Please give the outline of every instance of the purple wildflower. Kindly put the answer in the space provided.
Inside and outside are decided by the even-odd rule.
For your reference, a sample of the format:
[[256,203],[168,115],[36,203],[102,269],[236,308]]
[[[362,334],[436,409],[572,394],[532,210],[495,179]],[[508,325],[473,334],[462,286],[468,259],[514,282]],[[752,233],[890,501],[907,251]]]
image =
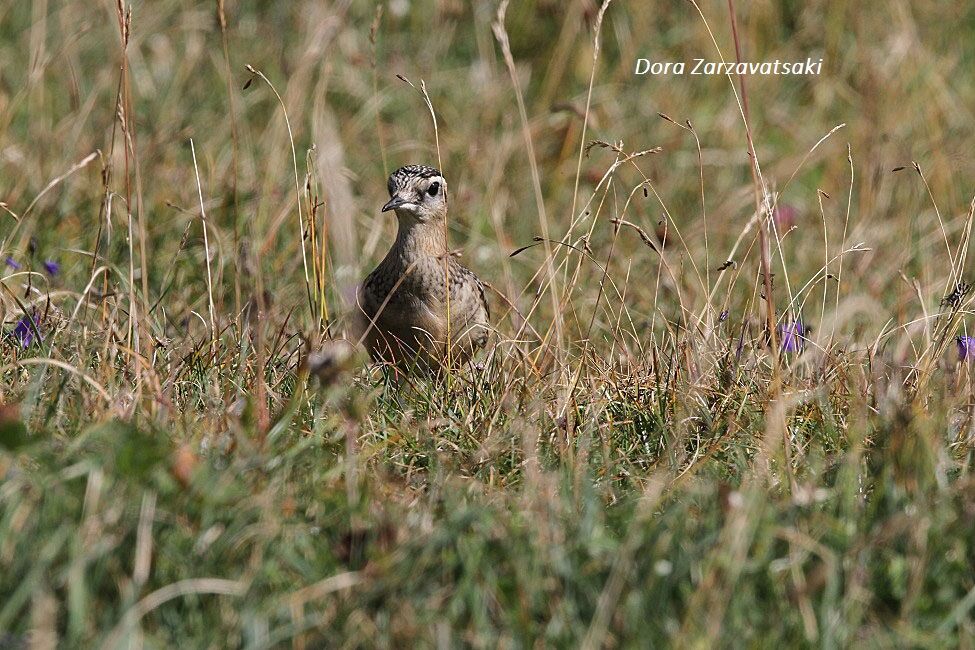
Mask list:
[[959,361],[964,362],[968,361],[969,357],[975,352],[975,337],[971,336],[958,336],[956,339],[956,343],[958,347],[958,351]]
[[22,268],[20,264],[12,257],[9,256],[5,258],[5,264],[12,269],[16,271]]
[[[17,343],[24,349],[29,348],[34,339],[36,322],[36,311],[32,317],[25,316],[20,319],[12,332],[12,335]],[[35,324],[30,323],[33,319]]]
[[794,206],[787,204],[780,204],[774,209],[773,216],[777,229],[781,233],[787,231],[796,225],[799,216],[799,212]]
[[778,329],[780,340],[781,348],[783,352],[792,353],[800,352],[804,345],[805,340],[803,335],[805,330],[800,320],[785,322],[779,324]]
[[49,275],[54,276],[58,275],[61,267],[59,263],[51,260],[46,260],[43,264],[44,268]]

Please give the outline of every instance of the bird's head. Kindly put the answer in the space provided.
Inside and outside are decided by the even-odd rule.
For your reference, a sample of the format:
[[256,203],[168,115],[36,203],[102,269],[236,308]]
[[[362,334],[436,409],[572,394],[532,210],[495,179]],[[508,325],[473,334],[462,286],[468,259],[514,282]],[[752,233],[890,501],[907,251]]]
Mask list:
[[401,222],[407,220],[422,223],[442,223],[447,214],[446,182],[439,170],[425,165],[408,165],[395,170],[388,179],[388,188],[390,199],[382,208],[383,212],[394,210]]

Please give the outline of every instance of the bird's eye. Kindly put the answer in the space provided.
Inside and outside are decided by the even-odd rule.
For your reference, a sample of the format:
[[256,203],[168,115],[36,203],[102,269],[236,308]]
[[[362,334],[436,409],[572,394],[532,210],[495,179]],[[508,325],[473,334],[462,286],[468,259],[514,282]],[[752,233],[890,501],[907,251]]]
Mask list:
[[426,191],[432,198],[438,195],[440,188],[440,182],[433,182]]

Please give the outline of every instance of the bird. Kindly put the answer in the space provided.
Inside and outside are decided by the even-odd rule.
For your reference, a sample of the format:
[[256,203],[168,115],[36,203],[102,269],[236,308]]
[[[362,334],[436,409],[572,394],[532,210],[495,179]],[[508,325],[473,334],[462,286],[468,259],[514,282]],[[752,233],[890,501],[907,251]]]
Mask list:
[[382,212],[394,212],[398,222],[397,237],[385,257],[360,285],[357,300],[360,339],[374,361],[403,366],[442,368],[462,366],[488,342],[490,314],[483,283],[476,274],[459,263],[447,245],[446,222],[448,206],[447,183],[442,173],[436,168],[424,165],[405,165],[389,175],[387,186],[390,199],[382,208]]

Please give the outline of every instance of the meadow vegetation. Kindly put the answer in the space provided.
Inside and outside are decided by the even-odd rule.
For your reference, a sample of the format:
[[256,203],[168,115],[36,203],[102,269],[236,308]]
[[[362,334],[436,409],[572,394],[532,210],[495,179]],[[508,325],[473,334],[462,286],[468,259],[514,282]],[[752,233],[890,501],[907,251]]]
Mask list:
[[[975,4],[834,0],[737,2],[735,32],[725,0],[615,0],[533,0],[504,4],[450,0],[329,1],[9,0],[0,4],[0,645],[29,638],[40,647],[515,647],[964,646],[975,644],[975,396],[969,359],[972,294],[967,285],[975,170]],[[308,375],[306,356],[344,334],[356,282],[379,261],[395,234],[394,218],[381,212],[387,174],[408,162],[439,166],[450,183],[449,242],[490,286],[493,340],[474,365],[444,376],[395,382],[381,369],[357,362],[323,381]],[[736,77],[634,76],[636,58],[735,60],[736,41],[745,61],[824,59],[821,77]]]

